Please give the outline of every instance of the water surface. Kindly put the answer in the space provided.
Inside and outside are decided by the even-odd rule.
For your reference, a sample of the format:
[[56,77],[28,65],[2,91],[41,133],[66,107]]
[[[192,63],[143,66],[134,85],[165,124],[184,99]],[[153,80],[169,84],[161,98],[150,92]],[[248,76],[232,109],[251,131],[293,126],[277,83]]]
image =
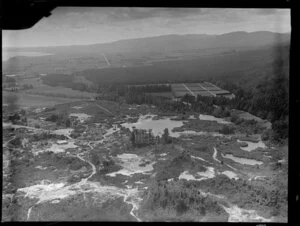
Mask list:
[[177,137],[180,135],[177,133],[172,131],[174,128],[183,126],[183,122],[181,121],[177,121],[173,120],[172,121],[170,117],[165,117],[161,119],[155,120],[152,119],[157,115],[146,114],[148,115],[143,115],[139,117],[138,121],[134,123],[125,123],[121,124],[123,127],[128,128],[132,131],[134,129],[131,127],[135,127],[137,129],[142,129],[147,130],[151,129],[154,136],[162,136],[163,133],[165,128],[168,128],[169,132],[169,135],[173,137]]
[[37,57],[42,56],[53,55],[55,54],[41,52],[25,51],[3,51],[2,54],[2,61],[6,61],[13,57],[20,56]]
[[238,139],[237,142],[240,143],[246,143],[249,145],[245,147],[240,147],[240,149],[244,150],[249,152],[254,150],[258,148],[262,148],[264,149],[268,147],[261,141],[263,140],[259,140],[259,142],[258,142],[242,141]]
[[232,160],[236,162],[241,164],[252,165],[260,165],[264,163],[262,161],[258,161],[253,159],[242,158],[240,157],[236,157],[231,154],[227,154],[223,155],[222,153],[222,156],[223,158],[227,158]]

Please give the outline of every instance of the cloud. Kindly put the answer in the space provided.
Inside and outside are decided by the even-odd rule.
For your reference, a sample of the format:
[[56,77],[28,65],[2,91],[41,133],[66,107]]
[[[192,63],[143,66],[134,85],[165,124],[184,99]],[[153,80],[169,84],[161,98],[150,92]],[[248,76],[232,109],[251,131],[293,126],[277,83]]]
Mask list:
[[248,24],[249,21],[255,21],[270,17],[274,14],[279,14],[287,12],[279,9],[237,9],[215,8],[155,8],[145,7],[143,8],[137,7],[73,7],[71,8],[58,8],[49,19],[48,25],[53,26],[54,31],[56,28],[71,29],[75,31],[84,29],[85,27],[90,30],[94,28],[101,27],[101,29],[105,29],[109,27],[116,29],[123,29],[124,26],[136,31],[141,29],[141,27],[155,27],[155,29],[161,28],[165,29],[178,27],[185,30],[186,26],[192,27],[196,25],[202,25],[206,27],[217,24],[228,27],[230,23],[234,27],[238,24],[243,23]]
[[250,19],[257,16],[262,17],[266,16],[266,17],[282,13],[281,9],[237,9],[215,8],[155,8],[145,7],[143,8],[137,7],[72,7],[60,8],[53,11],[53,18],[50,17],[51,23],[56,26],[64,26],[63,24],[72,28],[76,29],[80,27],[97,25],[114,26],[118,26],[126,23],[128,24],[137,23],[140,21],[144,21],[161,20],[161,26],[163,27],[190,22],[213,23],[234,23],[246,22]]
[[113,8],[107,9],[107,11],[102,10],[102,13],[104,13],[107,15],[107,19],[112,21],[113,22],[119,22],[128,21],[139,20],[155,18],[163,17],[168,18],[176,18],[180,17],[182,18],[187,17],[191,15],[199,13],[202,9],[194,8],[140,8],[131,7],[127,8]]
[[[152,36],[157,36],[165,34],[192,34],[197,33],[218,34],[236,31],[248,31],[267,30],[279,32],[286,32],[290,31],[290,9],[237,9],[215,8],[163,8],[111,7],[61,7],[53,10],[51,16],[43,19],[32,28],[27,30],[13,31],[3,31],[3,44],[8,45],[33,45],[41,46],[46,45],[69,44],[81,44],[108,42],[122,39]],[[17,41],[15,37],[20,37]],[[72,39],[69,37],[77,37]]]
[[53,13],[57,19],[55,20],[59,20],[65,17],[71,17],[76,16],[88,19],[90,21],[97,21],[91,17],[97,18],[101,18],[111,22],[119,22],[135,20],[139,20],[153,18],[161,17],[172,18],[176,18],[180,17],[182,18],[201,13],[201,8],[149,8],[127,7],[95,7],[87,8],[89,7],[75,8],[71,8],[67,7],[65,8],[57,8],[57,10],[54,10]]

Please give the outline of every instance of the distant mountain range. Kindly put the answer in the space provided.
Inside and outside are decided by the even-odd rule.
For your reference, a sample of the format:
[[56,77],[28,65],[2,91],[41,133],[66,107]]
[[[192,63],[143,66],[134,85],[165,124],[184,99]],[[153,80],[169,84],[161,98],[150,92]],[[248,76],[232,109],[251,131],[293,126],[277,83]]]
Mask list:
[[44,52],[56,54],[84,54],[91,53],[89,54],[102,53],[120,53],[133,52],[137,53],[154,52],[169,52],[191,50],[198,50],[212,48],[230,48],[234,49],[245,48],[255,48],[263,46],[268,46],[285,43],[289,43],[290,39],[290,33],[277,33],[266,31],[248,32],[239,31],[218,35],[195,34],[183,35],[167,35],[152,37],[140,38],[123,40],[102,44],[80,45],[67,46],[45,47],[8,48],[3,50],[16,51],[27,51]]

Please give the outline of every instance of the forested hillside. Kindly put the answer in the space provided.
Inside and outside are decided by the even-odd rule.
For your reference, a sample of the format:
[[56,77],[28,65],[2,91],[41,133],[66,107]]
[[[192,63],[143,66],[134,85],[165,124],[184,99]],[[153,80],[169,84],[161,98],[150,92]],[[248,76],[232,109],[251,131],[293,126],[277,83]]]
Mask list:
[[[111,53],[119,53],[164,52],[195,50],[200,49],[202,50],[210,48],[231,48],[236,49],[248,47],[249,48],[255,48],[289,42],[290,37],[290,33],[277,33],[266,31],[247,32],[241,31],[233,32],[218,35],[197,34],[179,35],[175,35],[175,34],[141,38],[122,40],[109,43],[100,44],[67,46],[45,47],[32,47],[22,48],[22,51],[32,51],[43,52],[66,55],[79,55],[88,53],[89,55],[101,52],[106,54]],[[14,51],[19,50],[16,48],[10,48],[9,51]]]
[[[257,85],[261,79],[268,78],[274,73],[274,66],[278,57],[276,48],[272,47],[267,48],[241,52],[219,56],[217,55],[209,57],[201,57],[191,60],[180,60],[160,62],[154,63],[153,65],[147,66],[123,68],[114,68],[92,69],[79,72],[80,75],[84,76],[89,80],[97,84],[109,84],[115,82],[130,84],[131,83],[137,84],[150,83],[160,83],[193,82],[201,80],[207,80],[216,78],[219,79],[223,78],[232,83],[242,85]],[[280,55],[279,55],[283,62],[280,66],[281,70],[284,70],[284,73],[288,73],[289,57],[289,46],[284,46],[280,51]]]

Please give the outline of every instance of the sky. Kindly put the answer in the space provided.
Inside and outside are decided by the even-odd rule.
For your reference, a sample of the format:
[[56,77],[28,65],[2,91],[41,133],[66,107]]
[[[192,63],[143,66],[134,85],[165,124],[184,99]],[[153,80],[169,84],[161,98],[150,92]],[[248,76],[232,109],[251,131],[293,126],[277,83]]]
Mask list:
[[270,31],[282,33],[291,32],[290,19],[290,9],[247,9],[203,8],[144,8],[128,7],[124,8],[98,7],[60,7],[53,10],[51,16],[42,19],[30,29],[20,30],[2,30],[2,47],[9,47],[57,46],[64,45],[74,45],[104,43],[125,39],[156,36],[171,34],[220,34],[237,31],[244,31],[248,32],[259,31]]

